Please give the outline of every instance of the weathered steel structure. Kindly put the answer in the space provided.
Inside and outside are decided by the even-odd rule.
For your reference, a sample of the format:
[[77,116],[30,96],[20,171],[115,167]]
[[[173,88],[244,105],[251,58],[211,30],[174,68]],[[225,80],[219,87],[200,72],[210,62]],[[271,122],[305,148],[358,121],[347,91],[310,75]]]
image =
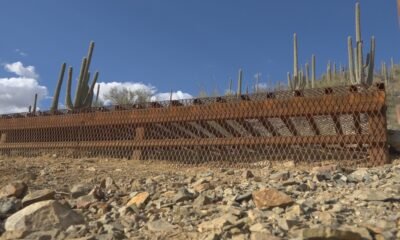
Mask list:
[[377,84],[368,88],[360,85],[293,91],[266,92],[247,95],[145,103],[126,106],[115,106],[111,108],[93,108],[82,111],[72,111],[42,112],[7,115],[0,116],[0,154],[9,155],[32,156],[47,153],[56,153],[62,156],[84,157],[89,156],[125,157],[143,160],[167,160],[173,163],[186,164],[201,164],[238,165],[261,164],[272,161],[292,160],[300,162],[336,161],[341,164],[345,164],[370,166],[388,163],[387,149],[385,91],[383,84]]

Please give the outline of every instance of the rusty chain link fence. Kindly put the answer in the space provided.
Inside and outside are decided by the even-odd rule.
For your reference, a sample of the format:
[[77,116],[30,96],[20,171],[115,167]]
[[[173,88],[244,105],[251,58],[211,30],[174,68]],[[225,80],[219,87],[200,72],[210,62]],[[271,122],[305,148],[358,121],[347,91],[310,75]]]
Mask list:
[[154,160],[165,160],[173,164],[201,164],[221,166],[262,166],[276,162],[292,160],[298,163],[314,163],[326,161],[334,161],[342,165],[373,166],[388,163],[387,149],[385,91],[383,84],[377,84],[368,88],[361,86],[347,86],[296,91],[283,91],[259,93],[249,95],[191,99],[175,101],[151,102],[126,106],[117,106],[105,108],[93,108],[84,112],[60,111],[55,114],[46,113],[2,115],[0,121],[0,154],[15,156],[36,156],[49,153],[67,157],[108,157],[138,159],[143,161]]

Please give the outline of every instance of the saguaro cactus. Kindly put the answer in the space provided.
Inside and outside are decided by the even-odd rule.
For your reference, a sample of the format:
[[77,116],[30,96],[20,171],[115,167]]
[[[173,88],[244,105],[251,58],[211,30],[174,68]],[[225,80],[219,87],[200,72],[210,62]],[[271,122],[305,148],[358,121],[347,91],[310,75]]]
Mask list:
[[59,97],[62,85],[65,72],[66,67],[66,63],[63,63],[61,67],[60,74],[58,80],[57,85],[53,98],[51,109],[50,109],[52,113],[53,113],[58,110]]
[[393,80],[396,78],[394,62],[393,58],[391,58],[391,66],[390,68],[391,74],[390,73],[391,77],[390,75],[392,81]]
[[305,73],[306,87],[309,88],[310,88],[310,87],[311,83],[310,85],[309,72],[310,74],[309,69],[309,65],[307,62],[305,65]]
[[311,84],[311,88],[314,88],[315,87],[316,73],[316,59],[315,55],[312,55],[312,67],[311,65],[312,71]]
[[243,73],[242,69],[239,69],[238,76],[238,83],[237,96],[241,96],[242,94],[242,85],[243,77]]
[[94,42],[91,42],[89,47],[88,56],[83,58],[79,75],[78,82],[75,93],[75,99],[73,104],[71,94],[71,88],[73,71],[72,67],[69,68],[68,77],[67,89],[66,98],[66,105],[69,109],[73,110],[77,110],[87,108],[91,106],[93,101],[94,93],[94,88],[98,78],[99,74],[100,73],[96,72],[93,79],[91,84],[89,85],[90,78],[90,74],[89,70],[93,52],[94,48]]
[[38,95],[36,92],[34,99],[34,101],[32,113],[35,114],[37,109],[37,103]]
[[348,40],[348,53],[349,69],[350,79],[352,84],[362,84],[371,85],[373,80],[374,69],[375,59],[375,40],[374,36],[371,37],[370,50],[367,56],[366,62],[364,64],[363,55],[363,41],[361,35],[361,20],[360,5],[357,1],[355,11],[355,18],[356,40],[356,46],[353,51],[352,39],[349,35]]
[[332,62],[328,61],[327,68],[327,74],[326,72],[327,77],[327,81],[330,82],[332,81],[332,76],[331,63]]
[[303,75],[304,74],[299,74],[298,65],[298,51],[297,38],[297,34],[295,33],[294,32],[293,39],[293,78],[289,72],[287,74],[288,81],[288,85],[291,90],[299,90],[304,89],[305,85],[305,79]]

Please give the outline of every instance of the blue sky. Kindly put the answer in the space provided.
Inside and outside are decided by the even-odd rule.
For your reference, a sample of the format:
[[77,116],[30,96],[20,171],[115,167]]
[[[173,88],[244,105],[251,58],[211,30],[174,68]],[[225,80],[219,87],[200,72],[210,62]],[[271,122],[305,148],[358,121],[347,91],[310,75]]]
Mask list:
[[[354,35],[354,0],[323,1],[319,0],[255,0],[251,1],[239,0],[204,0],[200,1],[188,0],[150,0],[132,1],[124,0],[114,1],[92,0],[81,1],[75,0],[64,1],[46,0],[25,1],[14,0],[0,2],[1,15],[0,63],[4,65],[20,61],[25,66],[33,66],[38,77],[38,85],[48,87],[48,97],[40,102],[41,108],[47,108],[54,90],[61,63],[66,61],[77,73],[82,57],[86,54],[89,42],[93,40],[97,43],[91,68],[100,70],[100,82],[139,82],[152,85],[161,93],[180,90],[196,96],[202,88],[211,93],[216,87],[221,94],[227,87],[230,77],[236,79],[238,69],[243,67],[245,82],[250,85],[254,83],[254,74],[258,72],[262,73],[262,81],[281,81],[286,84],[286,72],[292,70],[292,36],[294,32],[298,33],[300,62],[304,64],[314,53],[317,57],[318,74],[325,70],[328,60],[347,65],[347,35]],[[377,56],[378,66],[381,60],[389,61],[392,56],[396,62],[400,62],[400,29],[397,23],[396,0],[361,0],[363,40],[368,43],[371,35],[375,35],[377,42]],[[10,78],[16,74],[0,69],[0,78]]]

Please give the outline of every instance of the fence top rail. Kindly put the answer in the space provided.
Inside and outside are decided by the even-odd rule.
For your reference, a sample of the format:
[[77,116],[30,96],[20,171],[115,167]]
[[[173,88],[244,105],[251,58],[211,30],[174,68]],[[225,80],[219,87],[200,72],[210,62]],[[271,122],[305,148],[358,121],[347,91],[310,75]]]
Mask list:
[[351,85],[331,87],[319,88],[300,90],[294,90],[263,91],[261,90],[256,93],[246,94],[239,96],[233,94],[224,96],[195,98],[175,100],[155,101],[146,102],[127,105],[115,105],[99,107],[94,107],[82,110],[77,110],[61,109],[55,112],[48,111],[38,111],[35,113],[24,112],[7,114],[0,114],[0,119],[25,118],[39,116],[62,115],[97,112],[123,111],[132,110],[161,108],[172,107],[185,107],[199,105],[207,105],[215,103],[233,103],[243,101],[261,101],[269,99],[290,99],[298,97],[318,97],[326,95],[333,95],[335,96],[346,95],[350,93],[371,93],[377,91],[384,91],[385,87],[383,83],[378,83],[372,86],[358,85]]

